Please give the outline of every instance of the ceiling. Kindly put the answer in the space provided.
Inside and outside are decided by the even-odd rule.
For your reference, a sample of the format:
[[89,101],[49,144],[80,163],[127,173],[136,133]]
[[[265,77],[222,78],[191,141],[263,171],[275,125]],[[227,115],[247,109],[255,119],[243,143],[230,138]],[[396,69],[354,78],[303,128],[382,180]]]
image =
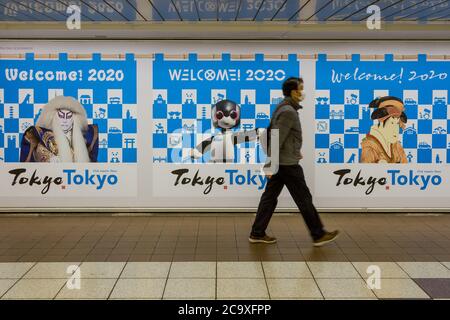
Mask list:
[[[372,38],[407,38],[411,37],[449,39],[450,32],[450,0],[0,0],[0,38],[8,38],[47,37],[52,38],[89,38],[100,36],[115,38],[129,37],[144,38],[225,38],[229,37],[246,38],[326,38],[338,34],[340,38],[349,38],[361,36]],[[66,21],[71,14],[66,11],[69,5],[75,5],[80,9],[81,29],[78,33],[67,33]],[[381,10],[382,29],[379,34],[369,33],[366,22],[372,14],[366,11],[375,5]]]

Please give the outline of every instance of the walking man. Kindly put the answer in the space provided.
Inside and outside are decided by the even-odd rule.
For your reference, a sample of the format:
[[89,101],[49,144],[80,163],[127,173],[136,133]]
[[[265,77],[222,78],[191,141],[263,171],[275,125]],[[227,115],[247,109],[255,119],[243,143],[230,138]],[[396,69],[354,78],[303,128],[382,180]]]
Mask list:
[[[338,231],[329,232],[325,231],[317,211],[312,201],[312,196],[306,183],[302,167],[299,164],[299,160],[302,159],[301,151],[302,141],[302,133],[300,121],[297,111],[303,107],[298,104],[304,99],[303,90],[303,78],[290,77],[284,82],[282,88],[283,94],[285,98],[277,107],[272,116],[270,127],[271,129],[278,129],[279,137],[279,162],[278,171],[272,175],[271,173],[266,171],[269,180],[263,193],[260,200],[256,216],[249,239],[250,243],[276,243],[276,238],[266,235],[265,231],[269,223],[277,204],[277,199],[285,184],[293,198],[300,211],[312,237],[315,246],[321,246],[336,239],[338,235]],[[265,169],[269,167],[269,163],[266,163]]]

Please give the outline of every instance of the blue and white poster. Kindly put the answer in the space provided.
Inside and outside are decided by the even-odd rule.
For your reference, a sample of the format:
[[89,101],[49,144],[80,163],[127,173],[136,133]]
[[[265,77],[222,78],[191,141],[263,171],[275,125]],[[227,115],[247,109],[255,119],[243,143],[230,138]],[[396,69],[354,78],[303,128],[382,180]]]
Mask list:
[[[187,59],[170,59],[161,54],[156,54],[153,66],[153,94],[152,109],[153,131],[152,135],[153,169],[163,168],[163,172],[157,175],[161,177],[169,175],[168,184],[173,187],[185,177],[171,172],[176,166],[186,168],[186,178],[192,171],[208,169],[217,178],[222,178],[227,189],[241,190],[244,185],[250,188],[261,188],[256,171],[266,159],[257,139],[235,145],[231,159],[227,164],[208,166],[212,161],[210,152],[205,152],[201,157],[194,159],[190,158],[191,151],[204,141],[221,133],[221,130],[213,125],[212,110],[219,101],[232,100],[239,108],[239,123],[230,130],[234,132],[247,132],[260,128],[266,128],[270,121],[270,117],[277,104],[283,99],[281,88],[282,83],[287,77],[299,75],[300,64],[295,53],[284,58],[273,59],[257,53],[253,58],[233,59],[230,54],[225,53],[214,59],[201,59],[195,54],[189,54]],[[158,180],[158,190],[162,190],[160,180]],[[237,178],[242,172],[245,178]]]
[[[359,55],[352,55],[352,60],[340,61],[327,59],[327,55],[320,54],[316,66],[315,139],[316,180],[320,186],[317,192],[330,193],[332,188],[343,190],[362,189],[366,195],[380,194],[381,190],[385,196],[412,195],[423,194],[436,195],[446,190],[448,183],[447,167],[450,162],[449,116],[448,91],[450,87],[450,62],[436,60],[428,61],[426,55],[420,53],[416,60],[395,60],[393,54],[386,54],[383,60],[361,60]],[[332,181],[328,190],[321,181]]]
[[[133,54],[126,54],[120,59],[111,59],[95,53],[86,57],[73,57],[63,52],[51,58],[35,57],[34,53],[27,53],[24,58],[0,60],[1,69],[0,80],[0,159],[3,169],[2,188],[7,188],[12,191],[18,188],[29,188],[42,189],[43,179],[59,181],[58,190],[69,190],[73,193],[95,190],[103,192],[87,193],[90,195],[107,194],[104,188],[111,189],[109,193],[113,194],[128,182],[132,181],[135,174],[125,175],[126,171],[136,171],[137,155],[137,122],[136,61]],[[110,179],[111,185],[105,184],[109,175],[114,175]]]

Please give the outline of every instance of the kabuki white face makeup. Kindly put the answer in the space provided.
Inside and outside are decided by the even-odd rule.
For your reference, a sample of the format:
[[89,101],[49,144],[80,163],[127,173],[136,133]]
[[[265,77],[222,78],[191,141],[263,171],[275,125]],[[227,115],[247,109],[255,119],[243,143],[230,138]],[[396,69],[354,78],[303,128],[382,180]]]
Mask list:
[[69,110],[65,109],[58,109],[57,113],[60,121],[61,129],[66,133],[73,129],[73,112]]

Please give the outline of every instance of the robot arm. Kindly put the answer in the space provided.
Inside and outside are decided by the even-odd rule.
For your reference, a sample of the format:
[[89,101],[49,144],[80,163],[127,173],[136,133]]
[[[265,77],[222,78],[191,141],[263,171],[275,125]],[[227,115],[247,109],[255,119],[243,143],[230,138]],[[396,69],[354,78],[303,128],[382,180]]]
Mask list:
[[234,145],[240,144],[246,142],[254,141],[258,139],[258,132],[259,128],[251,130],[246,131],[242,131],[234,132],[233,134],[233,138],[232,140]]
[[191,150],[191,158],[196,159],[201,158],[205,152],[209,151],[210,150],[213,138],[214,137],[211,137],[207,139],[198,144],[197,147]]

